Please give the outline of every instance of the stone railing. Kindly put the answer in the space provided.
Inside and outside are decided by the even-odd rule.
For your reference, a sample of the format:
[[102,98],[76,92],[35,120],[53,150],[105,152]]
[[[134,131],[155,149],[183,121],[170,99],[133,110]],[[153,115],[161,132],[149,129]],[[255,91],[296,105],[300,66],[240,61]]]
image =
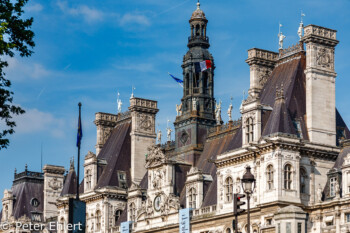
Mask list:
[[317,36],[326,38],[334,40],[336,40],[336,32],[338,31],[331,29],[322,27],[314,25],[309,25],[305,27],[304,28],[304,37],[312,35],[316,35]]
[[97,114],[96,112],[95,119],[97,121],[106,121],[117,122],[118,118],[118,115],[107,113],[98,112]]
[[131,117],[131,115],[130,111],[125,111],[127,112],[119,113],[118,116],[118,121],[121,121],[127,119]]
[[292,55],[296,54],[304,50],[303,48],[303,44],[301,43],[299,43],[294,45],[287,47],[289,48],[283,49],[281,49],[280,52],[280,58],[288,57]]
[[211,206],[209,206],[198,209],[193,210],[193,217],[204,215],[213,214],[213,216],[216,212],[217,206],[215,205]]
[[208,131],[209,136],[210,135],[216,133],[221,133],[227,131],[236,127],[240,126],[242,122],[242,121],[241,117],[240,119],[226,123],[226,124],[210,128]]
[[40,178],[43,178],[44,176],[44,174],[39,172],[36,172],[28,171],[27,170],[25,171],[14,175],[14,178],[17,179],[24,177]]
[[161,148],[166,149],[170,148],[174,148],[175,146],[175,141],[168,141],[165,143],[161,144]]
[[278,58],[278,53],[276,53],[271,51],[255,48],[253,48],[248,50],[248,59],[245,61],[250,65],[257,64],[266,66],[273,67]]
[[133,98],[130,99],[130,107],[137,107],[135,106],[141,107],[157,109],[157,101],[156,101],[145,99],[133,97]]

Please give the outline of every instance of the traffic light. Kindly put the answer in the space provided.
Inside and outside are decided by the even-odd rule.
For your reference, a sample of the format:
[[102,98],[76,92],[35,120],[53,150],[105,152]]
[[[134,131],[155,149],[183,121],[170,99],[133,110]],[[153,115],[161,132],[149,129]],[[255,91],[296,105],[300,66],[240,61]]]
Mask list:
[[244,209],[240,209],[241,206],[245,204],[245,202],[241,201],[241,199],[246,197],[245,196],[244,194],[234,194],[234,215],[236,215],[236,216],[241,214],[245,211]]

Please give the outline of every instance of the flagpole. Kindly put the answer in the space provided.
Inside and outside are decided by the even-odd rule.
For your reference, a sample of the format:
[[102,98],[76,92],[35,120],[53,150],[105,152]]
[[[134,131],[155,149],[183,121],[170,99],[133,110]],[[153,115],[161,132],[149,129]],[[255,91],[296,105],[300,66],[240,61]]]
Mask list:
[[[80,166],[80,147],[81,141],[80,139],[78,145],[77,143],[78,148],[78,152],[77,167],[77,180],[76,184],[77,188],[76,199],[79,200],[79,182]],[[80,128],[81,131],[81,108],[82,104],[80,102],[78,103],[79,109],[79,120],[78,124]]]

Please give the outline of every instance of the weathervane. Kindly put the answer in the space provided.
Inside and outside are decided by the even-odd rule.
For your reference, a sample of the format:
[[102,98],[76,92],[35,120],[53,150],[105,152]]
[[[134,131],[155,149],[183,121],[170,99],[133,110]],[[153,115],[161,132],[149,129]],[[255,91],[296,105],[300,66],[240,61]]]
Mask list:
[[279,32],[278,36],[279,40],[279,49],[283,49],[283,42],[286,37],[286,35],[285,37],[281,31],[281,29],[283,26],[280,22],[279,24]]
[[301,11],[301,20],[300,25],[298,31],[299,38],[301,39],[303,35],[303,30],[304,26],[303,21],[303,17],[305,17],[305,13],[304,15],[303,11]]

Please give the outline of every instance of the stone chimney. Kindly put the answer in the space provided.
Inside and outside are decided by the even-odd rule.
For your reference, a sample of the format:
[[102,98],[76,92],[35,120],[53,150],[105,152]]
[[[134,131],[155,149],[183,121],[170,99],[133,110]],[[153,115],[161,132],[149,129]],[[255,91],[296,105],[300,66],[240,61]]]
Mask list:
[[306,45],[306,67],[305,71],[306,79],[306,108],[307,128],[310,142],[336,146],[336,122],[335,89],[335,79],[337,75],[334,69],[334,53],[335,47],[339,42],[336,38],[336,31],[331,29],[313,25],[309,25],[304,28],[304,36],[302,40]]
[[65,168],[60,166],[49,165],[45,165],[43,169],[44,173],[44,219],[48,219],[48,218],[57,216],[57,209],[56,202],[58,198],[59,198],[62,191],[64,179]]
[[145,163],[146,159],[145,157],[148,151],[148,147],[155,144],[156,140],[155,124],[156,116],[157,112],[159,111],[157,107],[157,101],[150,100],[133,97],[130,100],[130,105],[129,109],[131,114],[132,119],[131,140],[131,174],[132,182],[139,183],[145,174],[146,172]]
[[246,61],[250,68],[250,85],[249,94],[253,97],[257,97],[267,80],[271,74],[274,67],[278,58],[278,53],[273,52],[256,48],[251,48],[253,49],[248,50],[248,58]]
[[95,120],[94,122],[97,128],[97,143],[95,147],[96,147],[96,154],[98,155],[101,149],[107,140],[111,132],[116,125],[117,124],[118,116],[113,114],[99,112],[95,114]]

